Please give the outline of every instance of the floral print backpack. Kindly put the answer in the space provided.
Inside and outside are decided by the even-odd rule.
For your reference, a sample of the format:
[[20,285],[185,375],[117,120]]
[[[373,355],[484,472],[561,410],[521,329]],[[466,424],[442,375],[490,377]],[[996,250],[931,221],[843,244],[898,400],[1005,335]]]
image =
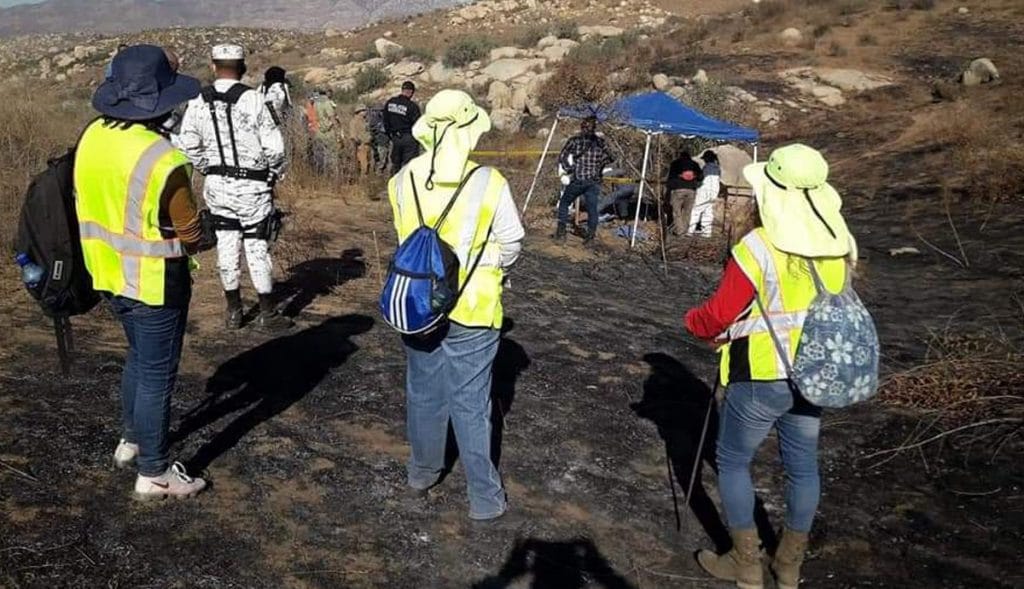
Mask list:
[[850,272],[848,268],[842,290],[837,294],[830,293],[825,287],[813,263],[807,261],[817,293],[808,310],[794,361],[790,362],[758,296],[757,302],[776,348],[784,363],[790,380],[806,400],[817,406],[833,408],[845,407],[868,399],[876,394],[878,387],[879,357],[879,343],[875,326],[871,316],[850,284]]

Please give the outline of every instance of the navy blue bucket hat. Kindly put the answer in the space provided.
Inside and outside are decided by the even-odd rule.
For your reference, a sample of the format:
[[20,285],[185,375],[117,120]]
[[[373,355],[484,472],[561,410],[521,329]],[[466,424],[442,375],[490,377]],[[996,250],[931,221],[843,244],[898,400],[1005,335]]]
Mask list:
[[136,121],[153,119],[172,111],[176,106],[197,96],[200,92],[200,82],[194,78],[176,73],[170,64],[163,49],[152,45],[135,45],[123,49],[113,58],[110,74],[95,92],[92,102],[93,107],[102,114],[119,119]]

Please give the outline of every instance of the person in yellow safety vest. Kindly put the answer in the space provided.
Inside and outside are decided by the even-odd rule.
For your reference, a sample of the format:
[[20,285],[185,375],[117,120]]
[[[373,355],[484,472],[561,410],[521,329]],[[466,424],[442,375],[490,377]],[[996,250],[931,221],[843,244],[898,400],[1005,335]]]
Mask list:
[[111,73],[96,91],[91,104],[102,116],[88,126],[78,146],[74,166],[77,217],[85,263],[94,283],[123,325],[129,346],[121,383],[123,437],[115,449],[114,462],[118,467],[138,466],[134,494],[139,499],[194,496],[206,486],[202,479],[189,477],[181,463],[169,463],[168,432],[171,393],[174,389],[191,295],[190,254],[215,246],[212,236],[205,235],[191,188],[191,168],[185,156],[171,145],[163,125],[176,106],[198,95],[201,86],[197,80],[174,72],[163,50],[147,44],[124,48],[113,60]]
[[785,364],[778,353],[761,310],[767,312],[790,362],[794,360],[807,311],[817,292],[809,267],[813,264],[827,290],[838,293],[857,260],[857,248],[840,211],[842,198],[827,181],[829,166],[819,151],[798,143],[774,150],[767,163],[747,165],[742,173],[753,188],[761,225],[745,235],[733,248],[719,288],[707,303],[686,313],[686,327],[693,334],[717,347],[721,357],[719,382],[726,387],[717,440],[718,485],[734,548],[723,555],[704,549],[698,555],[699,564],[714,577],[736,582],[737,587],[750,589],[763,587],[760,543],[754,520],[755,495],[750,472],[751,461],[770,430],[776,427],[787,481],[785,529],[771,565],[779,588],[794,589],[799,585],[800,569],[820,494],[817,454],[821,409],[807,402],[787,379]]
[[[490,116],[467,94],[456,90],[442,90],[430,100],[411,132],[426,151],[400,169],[387,185],[395,226],[400,243],[420,226],[414,198],[418,194],[425,224],[432,225],[445,208],[458,185],[472,173],[440,231],[441,238],[452,246],[460,261],[460,280],[463,290],[445,326],[427,337],[408,336],[403,340],[407,355],[407,429],[412,452],[408,464],[408,484],[414,497],[425,497],[428,489],[437,483],[443,470],[449,421],[455,432],[460,458],[465,468],[471,520],[489,520],[502,516],[508,508],[502,481],[491,457],[491,387],[493,363],[498,349],[503,317],[501,300],[504,272],[518,259],[524,232],[507,180],[494,168],[479,168],[467,158],[481,136],[491,128]],[[468,270],[478,258],[475,270]]]

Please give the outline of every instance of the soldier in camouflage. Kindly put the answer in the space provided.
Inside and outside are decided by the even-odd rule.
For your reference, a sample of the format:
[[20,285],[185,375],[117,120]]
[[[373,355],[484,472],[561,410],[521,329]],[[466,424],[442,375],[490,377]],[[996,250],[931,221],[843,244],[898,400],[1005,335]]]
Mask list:
[[243,247],[253,285],[259,297],[260,309],[257,325],[267,329],[287,329],[293,322],[277,312],[272,299],[272,263],[269,251],[269,242],[278,220],[273,201],[273,188],[284,172],[287,164],[283,137],[278,125],[259,93],[239,82],[245,73],[244,49],[236,45],[218,45],[212,50],[213,68],[217,80],[190,102],[183,118],[178,144],[197,169],[205,175],[204,194],[218,236],[218,267],[227,302],[226,326],[233,329],[241,328],[243,311],[240,289],[240,251]]

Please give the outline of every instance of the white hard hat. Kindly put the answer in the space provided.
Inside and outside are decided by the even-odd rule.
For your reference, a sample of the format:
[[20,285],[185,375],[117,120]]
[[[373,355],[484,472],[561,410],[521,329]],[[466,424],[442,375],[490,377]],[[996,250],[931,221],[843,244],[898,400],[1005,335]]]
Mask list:
[[245,56],[244,50],[240,45],[230,44],[221,44],[213,47],[211,54],[213,60],[243,60]]

